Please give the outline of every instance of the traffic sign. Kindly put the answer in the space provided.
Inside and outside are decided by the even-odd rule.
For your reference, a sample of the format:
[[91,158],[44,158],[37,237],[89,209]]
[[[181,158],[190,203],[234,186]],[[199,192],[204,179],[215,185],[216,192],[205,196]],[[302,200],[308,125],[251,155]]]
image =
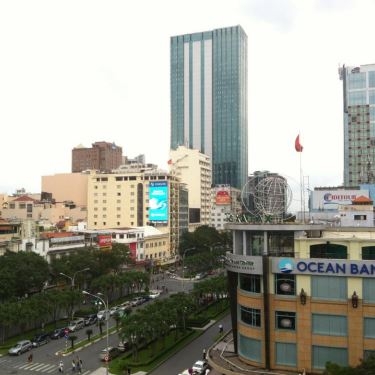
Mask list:
[[105,354],[104,359],[107,363],[109,359],[109,358],[107,354],[106,356]]

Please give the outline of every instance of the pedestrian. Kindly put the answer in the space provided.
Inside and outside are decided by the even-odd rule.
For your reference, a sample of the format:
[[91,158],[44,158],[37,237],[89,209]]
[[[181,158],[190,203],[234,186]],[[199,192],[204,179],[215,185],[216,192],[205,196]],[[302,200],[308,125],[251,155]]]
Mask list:
[[72,372],[75,372],[76,368],[76,363],[74,359],[72,361]]
[[31,363],[32,363],[33,359],[33,355],[31,352],[30,355],[28,357],[28,362]]
[[82,369],[83,365],[82,359],[81,359],[77,356],[76,362],[78,371],[79,375],[80,374],[82,373]]
[[131,369],[132,368],[128,367],[127,372],[128,375],[131,375]]
[[204,347],[202,355],[203,360],[206,360],[206,350]]
[[219,333],[222,334],[223,332],[223,326],[221,323],[219,326]]
[[208,375],[210,371],[210,370],[208,367],[205,371],[205,375]]
[[60,360],[59,365],[59,372],[62,373],[64,372],[64,365],[62,360]]

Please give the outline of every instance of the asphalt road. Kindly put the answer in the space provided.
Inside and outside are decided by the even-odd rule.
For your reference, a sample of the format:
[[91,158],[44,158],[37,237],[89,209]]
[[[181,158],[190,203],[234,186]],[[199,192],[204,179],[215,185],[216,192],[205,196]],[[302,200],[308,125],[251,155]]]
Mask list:
[[[61,359],[64,363],[65,373],[70,373],[72,359],[78,355],[83,362],[83,367],[82,374],[87,375],[98,368],[103,366],[103,362],[99,362],[99,352],[106,347],[106,339],[104,338],[97,342],[92,344],[86,348],[79,350],[73,355],[63,357],[57,354],[66,348],[66,346],[70,346],[70,342],[63,338],[56,340],[52,340],[48,343],[37,348],[32,349],[33,357],[33,363],[28,363],[27,358],[29,353],[25,353],[19,356],[11,356],[5,355],[0,358],[0,375],[16,374],[20,375],[31,374],[58,374],[58,364]],[[196,360],[201,358],[203,347],[207,347],[212,344],[213,338],[217,333],[218,328],[213,327],[195,341],[198,346],[188,350],[188,357],[184,357],[185,361],[169,359],[170,365],[173,371],[162,372],[153,372],[153,374],[177,374],[187,364],[185,368],[192,365]],[[183,290],[187,292],[193,288],[195,281],[175,279],[156,275],[151,286],[152,289],[162,289],[163,286],[168,289],[168,293],[163,293],[160,298],[166,298],[169,294],[178,292]],[[95,325],[84,328],[74,333],[78,338],[76,342],[84,338],[87,338],[86,329],[91,328],[94,335],[98,333],[100,329]],[[118,333],[109,335],[109,346],[117,346],[119,341]],[[109,326],[115,325],[115,321],[110,317]],[[105,325],[103,329],[105,333]],[[179,352],[176,356],[180,356]],[[142,308],[142,306],[136,308]]]
[[224,331],[230,327],[230,313],[228,315],[214,323],[211,327],[204,331],[204,333],[173,356],[166,361],[153,371],[148,374],[155,375],[177,375],[184,370],[192,366],[195,361],[202,359],[203,348],[207,350],[214,342],[219,332],[219,323],[223,324]]

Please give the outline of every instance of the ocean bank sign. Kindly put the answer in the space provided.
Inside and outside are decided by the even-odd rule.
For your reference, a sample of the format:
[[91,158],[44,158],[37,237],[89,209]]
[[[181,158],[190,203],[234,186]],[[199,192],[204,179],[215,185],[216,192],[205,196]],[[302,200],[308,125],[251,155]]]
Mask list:
[[307,259],[281,258],[272,258],[272,273],[279,273],[295,274],[312,275],[336,276],[367,277],[375,277],[375,261],[354,261],[344,260],[322,259],[318,258],[314,259],[311,258]]

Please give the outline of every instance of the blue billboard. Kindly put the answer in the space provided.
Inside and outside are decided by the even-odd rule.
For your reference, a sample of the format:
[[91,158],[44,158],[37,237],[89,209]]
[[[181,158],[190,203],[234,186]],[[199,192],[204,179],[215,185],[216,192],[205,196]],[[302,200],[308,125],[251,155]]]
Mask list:
[[153,222],[168,222],[168,186],[167,181],[155,181],[150,183],[149,188],[149,220]]

